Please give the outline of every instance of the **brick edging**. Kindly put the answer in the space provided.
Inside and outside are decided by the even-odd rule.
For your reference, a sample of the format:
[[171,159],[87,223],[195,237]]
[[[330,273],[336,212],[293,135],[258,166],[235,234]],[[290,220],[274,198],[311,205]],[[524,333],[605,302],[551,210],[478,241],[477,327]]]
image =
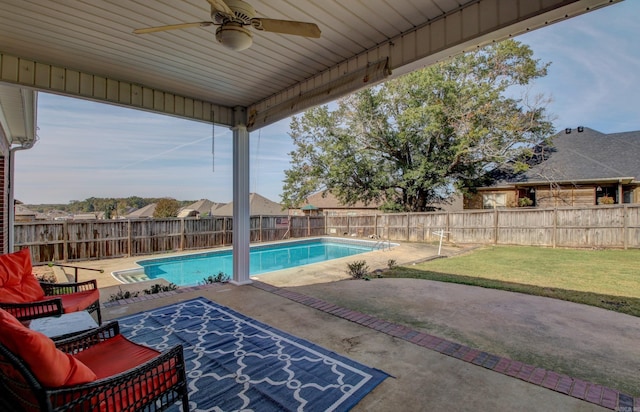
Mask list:
[[408,342],[485,368],[539,386],[619,412],[629,412],[640,411],[640,397],[636,398],[614,389],[579,379],[482,351],[442,338],[412,329],[402,325],[338,306],[326,301],[257,281],[250,285],[304,305],[375,330]]

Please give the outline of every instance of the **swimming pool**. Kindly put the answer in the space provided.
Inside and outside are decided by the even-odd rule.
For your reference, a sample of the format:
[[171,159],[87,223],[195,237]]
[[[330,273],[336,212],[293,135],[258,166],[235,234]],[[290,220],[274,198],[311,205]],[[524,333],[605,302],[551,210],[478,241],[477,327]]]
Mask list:
[[[251,246],[250,251],[250,266],[249,271],[251,276],[278,270],[316,263],[355,255],[394,245],[380,242],[330,238],[314,238],[305,240],[281,242],[275,244]],[[232,277],[233,269],[232,250],[210,252],[141,260],[136,262],[143,270],[143,275],[140,269],[113,273],[116,278],[123,282],[162,278],[179,286],[189,286],[196,285],[211,275],[216,276],[220,271]]]

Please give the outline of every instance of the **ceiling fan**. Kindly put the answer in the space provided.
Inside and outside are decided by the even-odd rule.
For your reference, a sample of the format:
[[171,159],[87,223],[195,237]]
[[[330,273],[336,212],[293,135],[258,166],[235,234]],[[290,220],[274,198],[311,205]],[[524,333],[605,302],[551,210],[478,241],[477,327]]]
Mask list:
[[319,38],[321,33],[319,28],[316,24],[303,22],[262,18],[257,18],[255,9],[249,4],[241,0],[207,0],[211,7],[211,21],[194,22],[135,29],[133,34],[144,34],[163,31],[196,27],[205,27],[213,25],[219,25],[215,34],[218,42],[231,50],[238,51],[249,48],[252,44],[252,33],[244,26],[251,26],[255,29],[270,32],[314,38]]

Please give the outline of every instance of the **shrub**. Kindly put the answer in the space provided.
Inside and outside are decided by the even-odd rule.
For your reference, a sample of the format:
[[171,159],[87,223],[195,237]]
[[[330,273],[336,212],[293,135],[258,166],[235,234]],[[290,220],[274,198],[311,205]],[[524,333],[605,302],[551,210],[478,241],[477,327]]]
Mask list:
[[525,197],[523,197],[518,199],[518,206],[521,207],[528,207],[533,205],[533,200],[530,200],[532,199]]
[[610,196],[603,196],[598,199],[598,204],[614,204],[615,202],[614,198]]
[[230,277],[230,276],[225,273],[221,271],[216,275],[210,275],[202,280],[201,284],[225,283],[229,281]]
[[369,271],[369,267],[367,265],[365,261],[357,261],[347,264],[348,268],[347,272],[352,278],[357,279],[364,279],[368,278]]
[[149,289],[144,289],[144,293],[148,295],[151,294],[155,294],[163,292],[172,291],[178,289],[177,285],[173,283],[169,283],[168,285],[156,284],[152,285]]
[[109,301],[109,302],[113,302],[118,300],[127,299],[139,296],[139,292],[135,292],[133,293],[129,291],[122,291],[122,289],[120,289],[117,293],[110,296]]

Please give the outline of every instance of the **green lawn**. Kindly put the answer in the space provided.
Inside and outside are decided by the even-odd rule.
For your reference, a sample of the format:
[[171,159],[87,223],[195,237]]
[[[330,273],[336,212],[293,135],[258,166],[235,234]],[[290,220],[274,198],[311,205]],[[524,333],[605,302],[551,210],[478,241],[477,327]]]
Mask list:
[[640,250],[592,250],[556,249],[533,247],[505,247],[482,248],[463,255],[421,263],[410,267],[397,267],[385,273],[385,277],[407,277],[459,283],[549,297],[597,306],[640,317]]

